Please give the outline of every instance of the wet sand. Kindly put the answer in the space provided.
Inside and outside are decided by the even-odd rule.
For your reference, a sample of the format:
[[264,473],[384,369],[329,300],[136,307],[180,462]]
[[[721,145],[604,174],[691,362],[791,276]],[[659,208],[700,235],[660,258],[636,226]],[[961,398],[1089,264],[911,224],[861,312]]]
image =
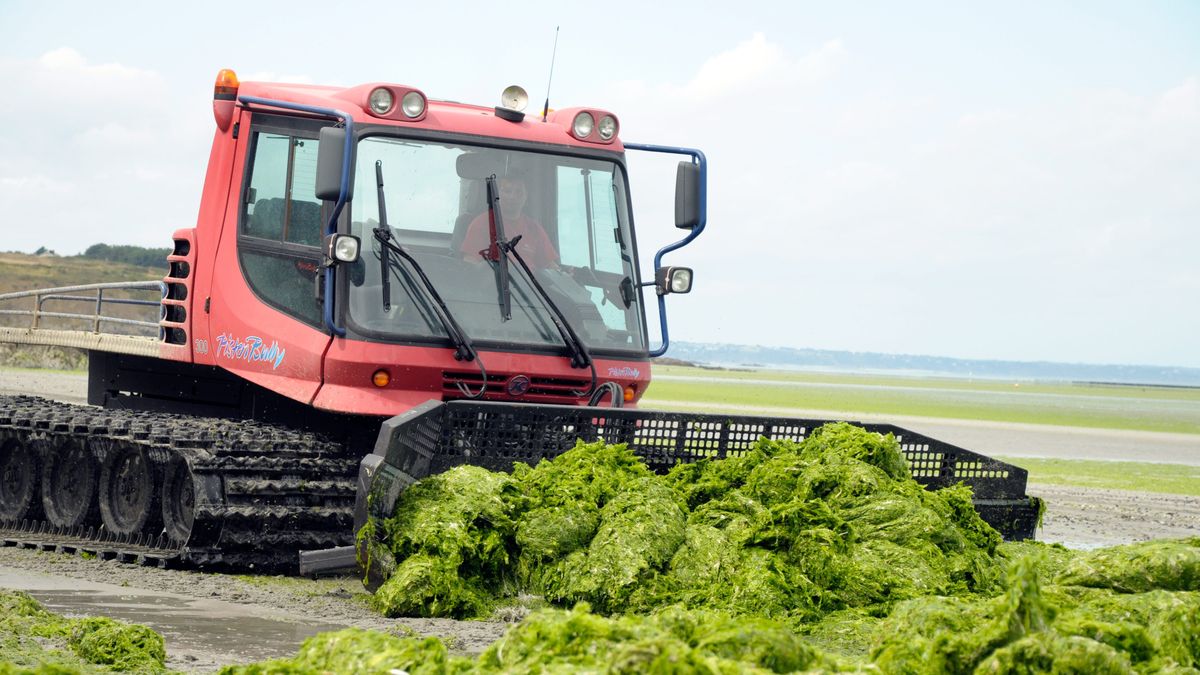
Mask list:
[[225,665],[259,661],[293,655],[305,638],[320,632],[355,627],[403,635],[436,636],[446,641],[455,653],[476,654],[501,636],[509,624],[492,621],[457,621],[449,619],[387,619],[368,607],[366,591],[356,576],[333,577],[316,580],[288,577],[229,575],[154,568],[13,547],[0,547],[0,587],[27,591],[53,611],[70,616],[106,616],[149,625],[165,636],[169,668],[191,673],[210,673]]
[[50,610],[69,617],[104,616],[126,621],[146,624],[163,635],[169,657],[168,668],[180,670],[214,670],[223,665],[292,655],[305,638],[321,632],[341,629],[339,624],[300,620],[277,610],[144,588],[134,584],[124,586],[81,579],[74,576],[53,575],[28,569],[30,560],[11,566],[0,566],[0,587],[27,591]]

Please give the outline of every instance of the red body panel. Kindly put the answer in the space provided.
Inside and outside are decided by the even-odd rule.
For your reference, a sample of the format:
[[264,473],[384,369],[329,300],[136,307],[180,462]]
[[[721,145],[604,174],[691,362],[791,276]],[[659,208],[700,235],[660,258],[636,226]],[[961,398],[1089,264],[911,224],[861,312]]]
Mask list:
[[[237,253],[237,223],[240,206],[238,198],[224,200],[219,237],[216,242],[211,281],[206,299],[210,307],[208,319],[208,343],[213,363],[259,385],[300,402],[310,403],[320,386],[322,379],[322,361],[331,336],[264,303],[249,286],[242,272]],[[231,174],[224,190],[225,194],[237,194],[246,159],[249,133],[240,134],[231,166]],[[240,117],[244,125],[248,116],[244,114]]]
[[195,229],[180,229],[173,234],[174,250],[168,257],[169,272],[163,280],[167,289],[162,301],[162,316],[160,320],[160,336],[159,357],[167,359],[188,362],[192,361],[193,336],[191,327],[194,292],[193,281],[195,275],[197,255],[195,244]]
[[[187,319],[188,344],[164,348],[164,356],[219,366],[247,380],[298,401],[328,410],[369,415],[395,415],[431,399],[463,398],[458,382],[474,393],[482,384],[476,364],[456,361],[451,348],[406,346],[335,338],[264,303],[248,285],[238,261],[237,223],[240,205],[238,196],[248,152],[250,112],[238,109],[227,129],[215,133],[196,229],[176,233],[189,241]],[[619,141],[603,144],[580,142],[568,132],[574,110],[552,115],[546,123],[534,115],[517,124],[497,118],[490,109],[431,101],[426,115],[415,123],[376,118],[359,107],[360,87],[350,90],[306,85],[243,83],[238,94],[340,109],[351,114],[358,123],[390,124],[622,152]],[[486,399],[539,403],[584,404],[574,392],[589,389],[591,371],[570,368],[568,357],[523,353],[483,352],[479,355],[488,372]],[[635,389],[635,403],[650,381],[649,361],[597,359],[597,382],[611,381]],[[509,394],[508,382],[519,375],[529,379],[529,390],[519,395]],[[382,389],[372,384],[372,375],[382,367],[389,372],[392,381]]]
[[[209,324],[212,309],[205,311],[204,306],[211,296],[213,279],[216,275],[215,257],[221,237],[231,193],[236,196],[239,182],[234,179],[241,174],[234,172],[234,161],[237,150],[232,124],[226,131],[217,130],[214,136],[195,233],[196,266],[193,275],[193,296],[197,299],[194,305],[195,311],[190,314],[193,336],[193,360],[197,363],[212,365],[216,363]],[[225,270],[225,274],[235,273],[240,277],[240,272],[235,268]],[[234,122],[239,122],[240,111],[234,113]]]
[[[335,338],[326,358],[324,383],[312,404],[319,408],[367,414],[393,415],[431,399],[464,398],[454,383],[461,382],[472,392],[479,390],[479,371],[476,364],[454,360],[452,348],[418,347],[372,343]],[[575,404],[582,402],[571,391],[587,390],[590,385],[590,369],[571,369],[567,357],[483,351],[478,354],[487,370],[489,387],[484,399],[536,403]],[[624,387],[632,384],[639,399],[650,380],[649,363],[596,359],[598,382],[613,381]],[[505,386],[511,377],[525,375],[532,382],[529,391],[521,396],[508,395]],[[380,368],[389,372],[391,383],[380,389],[372,384],[372,376]]]

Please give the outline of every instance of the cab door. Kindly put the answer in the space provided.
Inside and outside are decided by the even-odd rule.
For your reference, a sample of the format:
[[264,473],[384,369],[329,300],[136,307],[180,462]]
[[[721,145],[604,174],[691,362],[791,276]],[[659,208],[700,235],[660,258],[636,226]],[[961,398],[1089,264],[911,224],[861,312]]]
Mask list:
[[233,175],[243,177],[238,199],[230,199],[220,243],[210,295],[209,348],[216,364],[266,388],[307,404],[321,385],[323,356],[332,338],[322,326],[322,308],[317,293],[316,279],[320,262],[323,203],[314,196],[319,122],[254,112],[247,126],[244,113],[241,140],[246,144]]

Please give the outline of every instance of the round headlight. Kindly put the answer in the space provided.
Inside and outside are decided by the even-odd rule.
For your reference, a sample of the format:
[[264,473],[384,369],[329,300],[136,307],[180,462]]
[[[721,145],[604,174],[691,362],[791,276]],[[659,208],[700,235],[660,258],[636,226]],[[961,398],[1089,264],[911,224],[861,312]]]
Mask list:
[[594,120],[591,114],[587,112],[580,112],[574,118],[572,127],[574,135],[580,139],[584,139],[591,135],[594,127]]
[[380,87],[371,91],[368,102],[371,111],[378,115],[384,115],[391,111],[394,104],[394,97],[391,91],[386,88]]
[[607,115],[600,119],[597,128],[600,138],[604,140],[610,140],[616,135],[617,127],[617,123],[614,117]]
[[405,115],[410,118],[415,118],[419,117],[424,113],[426,102],[422,94],[415,91],[409,91],[402,99],[401,106]]

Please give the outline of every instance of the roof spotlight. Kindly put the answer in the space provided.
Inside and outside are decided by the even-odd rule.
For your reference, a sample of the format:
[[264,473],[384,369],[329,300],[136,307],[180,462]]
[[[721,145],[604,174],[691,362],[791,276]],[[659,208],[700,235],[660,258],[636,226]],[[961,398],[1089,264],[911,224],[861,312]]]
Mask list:
[[521,87],[517,85],[511,85],[504,89],[501,95],[500,105],[505,108],[517,111],[524,111],[527,106],[529,98],[527,92]]
[[500,104],[494,108],[496,116],[511,122],[521,122],[524,117],[524,110],[528,103],[528,93],[521,87],[514,84],[504,89],[501,95]]

